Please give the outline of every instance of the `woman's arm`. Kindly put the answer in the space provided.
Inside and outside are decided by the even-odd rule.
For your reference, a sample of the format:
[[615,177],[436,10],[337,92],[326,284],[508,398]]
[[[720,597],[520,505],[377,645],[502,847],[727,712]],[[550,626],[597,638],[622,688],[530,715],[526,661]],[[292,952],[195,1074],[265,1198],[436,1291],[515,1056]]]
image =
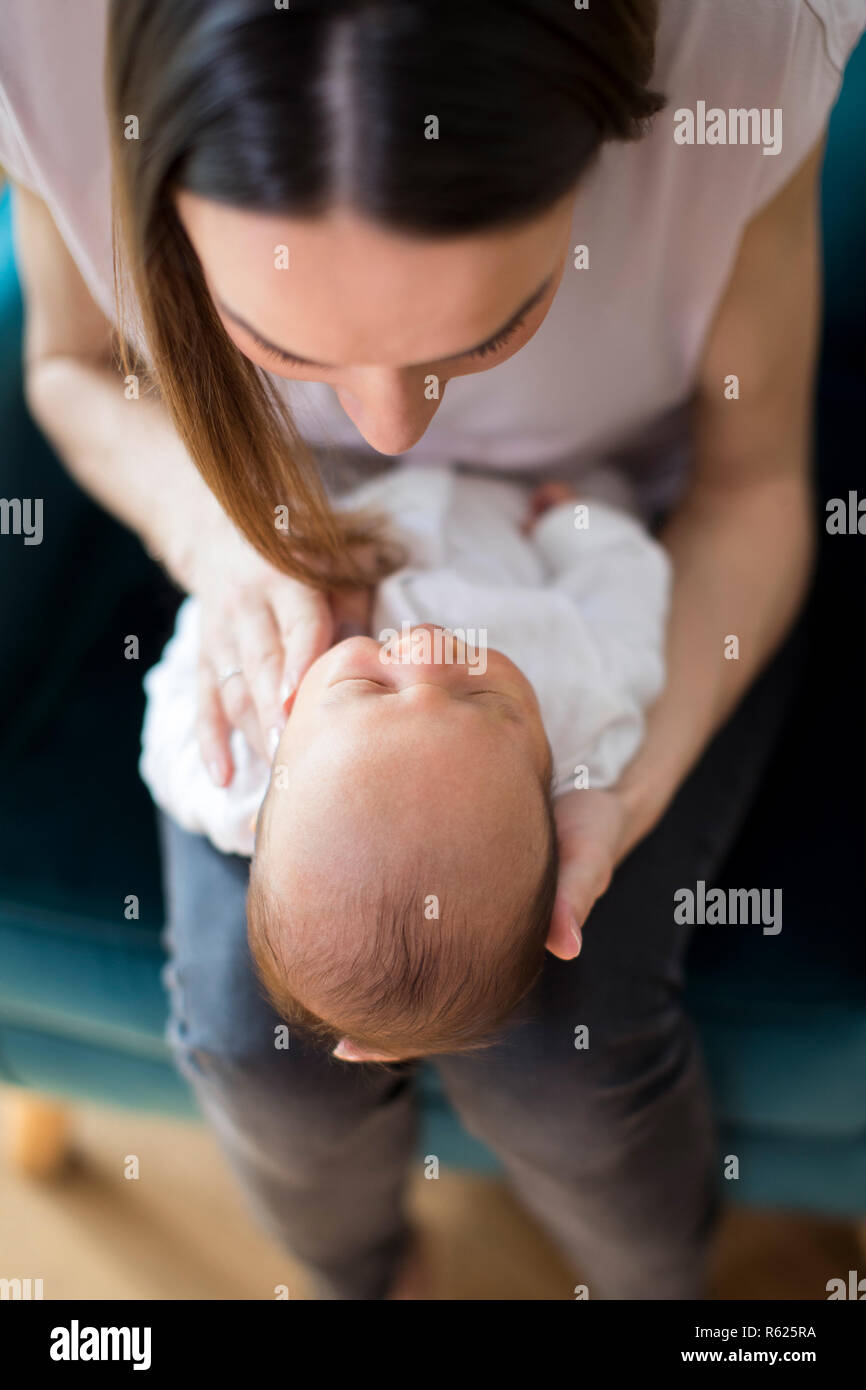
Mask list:
[[[557,815],[563,847],[562,893],[581,923],[609,882],[614,867],[653,828],[704,749],[784,638],[804,601],[814,550],[810,470],[812,404],[820,305],[819,186],[823,143],[782,191],[749,225],[703,355],[695,417],[695,463],[688,492],[661,534],[675,567],[667,652],[668,675],[665,691],[649,713],[645,742],[613,793],[574,792],[559,800]],[[725,399],[725,378],[739,377],[739,399]],[[724,659],[727,637],[738,637],[739,658]]]
[[[695,423],[695,469],[690,489],[661,536],[673,559],[675,579],[668,645],[668,684],[651,713],[644,747],[623,778],[620,789],[629,806],[630,827],[623,854],[654,825],[713,734],[717,731],[785,637],[804,600],[813,558],[813,508],[810,472],[812,405],[820,304],[819,189],[822,145],[748,229],[703,357]],[[725,399],[724,380],[733,373],[739,378],[739,400]],[[724,659],[725,640],[730,634],[739,638],[739,659]]]
[[[16,186],[14,200],[16,252],[25,300],[25,387],[30,411],[80,484],[120,520],[133,529],[180,586],[202,597],[203,656],[200,670],[199,737],[203,757],[215,782],[223,786],[233,773],[228,737],[233,726],[242,728],[253,747],[265,752],[269,730],[282,719],[281,685],[294,670],[300,673],[331,642],[333,621],[326,600],[268,566],[237,533],[202,480],[157,398],[125,399],[123,379],[112,362],[112,328],[92,298],[44,203],[30,191]],[[242,665],[245,677],[218,684],[220,670]]]
[[123,382],[112,362],[112,328],[92,298],[44,203],[29,190],[16,186],[13,201],[16,256],[25,302],[25,389],[30,410],[78,482],[110,512],[134,530],[182,588],[192,588],[196,526],[215,520],[219,509],[176,436],[161,404],[155,399],[125,400]]

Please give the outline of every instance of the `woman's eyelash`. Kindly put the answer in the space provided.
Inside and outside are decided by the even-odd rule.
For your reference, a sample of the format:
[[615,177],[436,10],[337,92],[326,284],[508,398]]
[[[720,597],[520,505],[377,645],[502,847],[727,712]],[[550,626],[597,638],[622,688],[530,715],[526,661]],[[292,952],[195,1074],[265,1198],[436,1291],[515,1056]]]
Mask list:
[[525,316],[513,323],[510,327],[488,343],[476,349],[467,355],[474,358],[483,357],[498,350],[503,346],[525,325]]
[[261,350],[267,355],[287,365],[294,365],[300,367],[307,367],[309,364],[284,352],[283,351],[268,344],[254,334],[251,334],[251,336]]
[[[525,316],[514,323],[510,327],[488,343],[465,355],[472,358],[483,358],[501,349],[525,324]],[[255,335],[251,334],[255,342],[265,354],[285,364],[303,368],[311,366],[302,360],[294,357],[266,343]]]

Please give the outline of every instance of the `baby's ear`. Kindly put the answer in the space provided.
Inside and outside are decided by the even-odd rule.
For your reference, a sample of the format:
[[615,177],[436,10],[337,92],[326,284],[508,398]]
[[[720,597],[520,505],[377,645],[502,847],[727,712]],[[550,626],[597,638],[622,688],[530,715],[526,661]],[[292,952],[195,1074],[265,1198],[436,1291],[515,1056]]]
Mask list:
[[553,955],[564,960],[575,959],[580,952],[582,944],[582,934],[573,911],[562,893],[557,893],[549,932],[546,944],[547,949]]
[[380,1053],[366,1051],[356,1047],[344,1037],[333,1050],[331,1055],[340,1059],[352,1062],[395,1062],[400,1060],[392,1056]]

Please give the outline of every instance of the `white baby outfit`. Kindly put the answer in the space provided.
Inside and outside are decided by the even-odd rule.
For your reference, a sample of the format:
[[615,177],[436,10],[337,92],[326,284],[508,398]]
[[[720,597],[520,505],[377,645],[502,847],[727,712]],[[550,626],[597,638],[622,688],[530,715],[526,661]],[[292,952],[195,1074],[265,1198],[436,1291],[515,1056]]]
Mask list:
[[[556,793],[569,791],[582,776],[595,788],[610,786],[637,751],[643,735],[645,709],[661,691],[664,678],[664,645],[671,567],[665,551],[630,512],[599,497],[616,495],[619,479],[597,477],[593,496],[555,506],[542,516],[529,537],[521,531],[530,493],[526,486],[443,468],[415,466],[393,469],[343,495],[339,505],[368,507],[387,514],[407,553],[407,563],[380,585],[374,602],[372,636],[402,629],[403,624],[436,623],[460,633],[485,632],[487,647],[500,650],[517,664],[535,688],[553,754]],[[216,788],[203,764],[195,734],[200,607],[195,597],[186,599],[179,610],[175,631],[159,662],[144,678],[148,701],[142,739],[141,773],[157,804],[185,829],[207,835],[221,851],[249,855],[253,852],[252,822],[266,791],[270,768],[236,729],[231,736],[235,773],[228,788]]]

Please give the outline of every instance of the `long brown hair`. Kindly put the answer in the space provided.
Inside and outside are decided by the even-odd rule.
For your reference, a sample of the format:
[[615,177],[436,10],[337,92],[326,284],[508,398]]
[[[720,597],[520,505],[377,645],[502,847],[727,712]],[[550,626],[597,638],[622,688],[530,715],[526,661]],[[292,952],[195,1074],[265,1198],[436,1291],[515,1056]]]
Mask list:
[[[339,198],[379,223],[432,237],[528,220],[568,192],[605,140],[638,138],[663,100],[651,90],[657,0],[609,0],[580,12],[567,0],[291,0],[289,9],[256,0],[111,0],[106,63],[106,92],[112,149],[116,274],[122,371],[145,377],[158,390],[192,459],[224,509],[250,543],[280,570],[322,588],[373,582],[394,565],[394,551],[374,519],[331,511],[313,458],[272,379],[236,349],[221,323],[172,199],[178,188],[250,210],[317,215]],[[133,296],[137,301],[147,361],[136,359],[126,331]],[[431,111],[442,121],[442,139],[422,138]],[[275,525],[276,508],[288,507],[288,531]]]

